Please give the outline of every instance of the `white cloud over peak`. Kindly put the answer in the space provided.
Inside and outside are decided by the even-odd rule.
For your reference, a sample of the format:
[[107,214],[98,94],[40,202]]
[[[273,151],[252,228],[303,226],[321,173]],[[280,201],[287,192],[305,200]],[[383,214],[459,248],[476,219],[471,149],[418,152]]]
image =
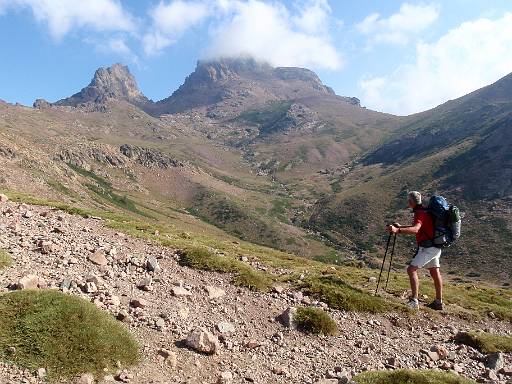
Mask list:
[[205,2],[195,1],[175,0],[169,3],[161,2],[154,8],[150,12],[152,23],[151,31],[146,34],[143,39],[145,52],[148,54],[153,54],[174,43],[189,29],[202,21],[210,15],[210,8]]
[[393,14],[387,18],[383,18],[379,13],[374,13],[369,15],[361,22],[356,25],[357,30],[369,38],[369,46],[379,43],[402,44],[406,44],[419,33],[425,30],[439,18],[439,10],[437,6],[432,4],[424,5],[416,5],[407,3],[403,3],[397,13]]
[[339,69],[342,64],[342,58],[331,42],[328,33],[331,11],[327,0],[304,0],[291,11],[280,1],[271,2],[262,0],[173,0],[167,3],[161,2],[150,11],[152,22],[149,32],[143,38],[144,47],[146,54],[154,54],[177,42],[185,32],[203,22],[208,22],[208,41],[205,56],[209,58],[225,56],[242,56],[249,55],[269,62],[275,65],[284,65],[307,66],[318,68]]
[[135,22],[132,16],[124,10],[121,4],[118,0],[95,0],[79,1],[57,0],[12,0],[0,2],[0,9],[5,10],[14,7],[30,8],[35,19],[41,23],[46,24],[52,37],[58,40],[62,38],[74,28],[89,28],[98,31],[116,31],[131,32],[135,30]]
[[401,114],[413,113],[434,107],[447,100],[456,98],[489,84],[512,72],[512,13],[508,13],[497,19],[482,18],[461,24],[431,44],[421,43],[416,46],[416,59],[411,63],[400,66],[389,76],[375,76],[363,78],[359,84],[364,94],[363,101],[370,108]]
[[298,10],[297,14],[293,14],[281,3],[277,2],[271,3],[258,0],[238,1],[223,0],[222,4],[226,12],[212,29],[212,42],[206,53],[208,57],[248,55],[267,61],[276,66],[300,66],[329,69],[339,69],[343,63],[342,57],[331,42],[327,31],[330,15],[330,9],[326,1],[308,1]]

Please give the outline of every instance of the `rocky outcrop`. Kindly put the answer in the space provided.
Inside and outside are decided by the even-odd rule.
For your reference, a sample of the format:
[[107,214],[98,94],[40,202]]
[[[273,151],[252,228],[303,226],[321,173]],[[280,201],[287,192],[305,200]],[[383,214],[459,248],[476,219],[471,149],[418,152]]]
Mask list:
[[56,159],[68,163],[74,164],[86,169],[89,169],[89,162],[92,161],[118,168],[124,166],[126,162],[123,158],[119,156],[101,148],[94,147],[90,148],[86,148],[77,150],[66,149],[57,154]]
[[91,103],[102,103],[111,100],[122,100],[139,105],[143,105],[150,101],[139,91],[136,81],[130,72],[127,66],[119,64],[115,64],[108,68],[100,68],[96,71],[90,84],[79,92],[66,99],[59,100],[55,105],[64,106],[77,106],[81,104]]
[[148,148],[144,148],[127,144],[123,144],[120,148],[120,152],[125,156],[143,166],[148,168],[155,167],[166,169],[171,168],[178,167],[182,167],[185,165],[183,163],[175,159],[169,157],[161,152],[157,150]]

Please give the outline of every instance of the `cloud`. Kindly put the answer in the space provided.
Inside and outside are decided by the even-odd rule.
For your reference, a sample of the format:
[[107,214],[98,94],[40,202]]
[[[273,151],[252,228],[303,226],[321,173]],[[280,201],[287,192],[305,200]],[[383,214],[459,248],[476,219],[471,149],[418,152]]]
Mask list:
[[507,13],[495,20],[483,18],[463,23],[448,32],[434,43],[417,43],[415,60],[411,63],[400,66],[389,76],[374,76],[363,78],[359,84],[363,92],[363,101],[369,108],[402,114],[412,113],[434,107],[447,100],[456,98],[489,84],[512,72],[512,13]]
[[46,24],[52,37],[59,40],[74,28],[89,28],[98,31],[119,31],[130,32],[135,30],[135,22],[132,16],[124,10],[121,4],[118,0],[96,0],[78,1],[56,0],[12,0],[0,2],[0,10],[10,8],[30,8],[36,21]]
[[439,10],[437,6],[433,5],[416,5],[405,3],[401,5],[399,11],[387,18],[382,18],[380,14],[374,13],[366,17],[363,21],[356,25],[357,30],[368,37],[368,42],[370,46],[380,43],[398,44],[402,45],[406,44],[419,33],[423,31],[438,19],[439,15]]
[[222,0],[219,8],[226,12],[211,29],[212,41],[206,53],[207,57],[235,56],[248,55],[267,61],[275,66],[300,66],[330,69],[339,69],[343,62],[341,56],[330,40],[327,32],[330,10],[326,1],[308,1],[299,9],[297,14],[292,14],[283,4],[278,2],[270,3],[259,0],[237,1]]
[[174,43],[189,29],[198,24],[210,15],[210,9],[206,3],[197,1],[191,1],[175,0],[167,4],[162,1],[154,8],[150,12],[152,23],[151,31],[144,36],[143,41],[146,54],[153,54]]

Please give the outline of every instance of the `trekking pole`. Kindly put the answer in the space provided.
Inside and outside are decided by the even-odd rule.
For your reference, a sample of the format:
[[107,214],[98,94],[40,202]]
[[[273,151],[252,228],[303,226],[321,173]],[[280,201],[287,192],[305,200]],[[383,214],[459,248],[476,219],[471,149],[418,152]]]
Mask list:
[[377,294],[381,278],[382,273],[384,268],[385,262],[387,255],[392,233],[390,233],[387,240],[386,248],[382,264],[378,280],[377,285],[375,292],[375,296]]
[[385,291],[387,291],[388,284],[390,275],[390,270],[391,272],[393,258],[395,251],[395,247],[397,235],[395,232],[394,236],[391,253],[390,260],[387,277],[385,288]]

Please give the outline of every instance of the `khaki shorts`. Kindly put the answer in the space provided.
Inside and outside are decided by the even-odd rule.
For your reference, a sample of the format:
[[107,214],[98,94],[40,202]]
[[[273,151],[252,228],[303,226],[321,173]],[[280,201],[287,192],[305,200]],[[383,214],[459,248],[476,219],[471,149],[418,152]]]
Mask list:
[[434,247],[429,247],[427,248],[423,247],[419,247],[417,253],[413,259],[410,263],[410,265],[420,268],[424,268],[428,269],[433,268],[440,268],[440,263],[441,249]]

